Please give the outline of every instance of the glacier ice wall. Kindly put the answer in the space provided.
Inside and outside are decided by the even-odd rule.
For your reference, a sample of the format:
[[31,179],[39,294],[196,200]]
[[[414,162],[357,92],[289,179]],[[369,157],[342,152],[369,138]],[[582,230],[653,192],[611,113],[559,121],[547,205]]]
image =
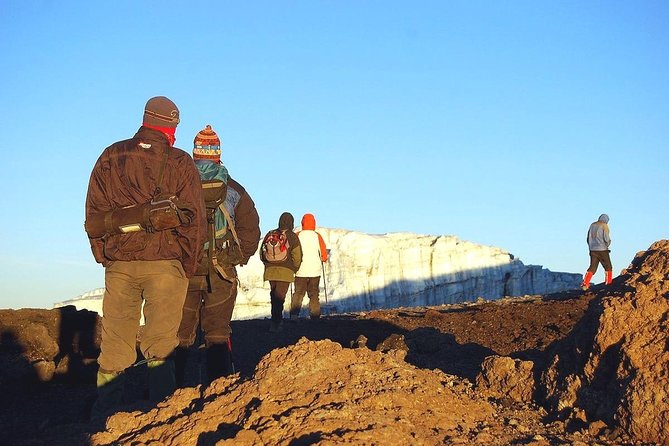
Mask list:
[[[325,281],[321,280],[320,300],[324,307],[324,313],[365,311],[383,308],[430,306],[476,300],[480,297],[491,300],[503,297],[553,293],[578,288],[582,279],[580,274],[552,272],[539,266],[525,265],[508,252],[498,248],[464,241],[454,236],[443,235],[435,236],[410,233],[392,233],[381,235],[373,235],[338,229],[318,228],[330,251],[330,260],[324,265]],[[256,254],[248,264],[238,269],[240,284],[233,319],[261,318],[269,316],[269,283],[263,283],[263,266]],[[69,305],[101,312],[101,300],[104,289],[100,288],[55,306]],[[288,296],[285,311],[290,306]],[[304,312],[308,300],[305,296]]]

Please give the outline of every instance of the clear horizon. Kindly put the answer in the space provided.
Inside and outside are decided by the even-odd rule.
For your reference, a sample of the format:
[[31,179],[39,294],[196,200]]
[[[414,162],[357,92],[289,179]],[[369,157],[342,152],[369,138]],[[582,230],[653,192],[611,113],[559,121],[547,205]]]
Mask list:
[[[90,171],[105,146],[133,136],[140,125],[144,105],[151,96],[168,95],[182,111],[176,145],[191,154],[194,135],[210,123],[221,139],[224,164],[253,197],[260,214],[263,233],[275,226],[282,211],[292,212],[297,223],[306,211],[315,214],[318,226],[371,233],[412,232],[419,234],[446,235],[507,250],[527,265],[539,265],[556,272],[584,273],[589,261],[585,238],[588,227],[602,212],[610,215],[614,275],[628,266],[636,253],[667,237],[668,198],[666,192],[669,127],[669,2],[596,1],[587,3],[534,1],[314,2],[169,2],[60,3],[7,0],[0,9],[0,79],[1,165],[0,308],[47,307],[104,285],[104,269],[93,260],[83,226],[84,204]],[[271,175],[276,161],[285,165],[285,176],[276,180]],[[593,281],[602,282],[603,272],[600,267]]]

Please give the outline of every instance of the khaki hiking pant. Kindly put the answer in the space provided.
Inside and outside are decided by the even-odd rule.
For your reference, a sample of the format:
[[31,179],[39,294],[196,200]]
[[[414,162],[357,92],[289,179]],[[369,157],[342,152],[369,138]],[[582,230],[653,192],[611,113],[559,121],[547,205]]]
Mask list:
[[230,338],[231,332],[230,324],[237,296],[237,279],[232,282],[221,278],[217,273],[210,273],[212,291],[207,293],[206,286],[197,286],[198,279],[206,280],[205,276],[199,277],[194,277],[191,281],[183,308],[183,314],[178,333],[180,347],[188,348],[195,343],[198,326],[201,322],[201,328],[204,334],[205,345],[209,347],[215,344],[226,344]]
[[101,372],[121,372],[134,363],[137,359],[136,348],[142,305],[144,303],[145,326],[141,335],[140,350],[145,358],[166,359],[178,344],[177,332],[182,316],[182,309],[188,285],[188,280],[179,260],[159,260],[155,261],[113,261],[105,268],[105,290],[103,301],[101,352],[98,361]]
[[298,316],[301,310],[302,304],[305,294],[307,294],[309,298],[309,312],[311,318],[317,318],[321,316],[321,311],[319,297],[319,292],[320,276],[314,277],[305,277],[295,276],[295,291],[291,299],[290,316]]
[[599,264],[601,263],[605,270],[606,271],[612,271],[612,263],[610,259],[609,251],[589,251],[590,259],[590,263],[589,267],[587,271],[592,273],[592,274],[596,273]]

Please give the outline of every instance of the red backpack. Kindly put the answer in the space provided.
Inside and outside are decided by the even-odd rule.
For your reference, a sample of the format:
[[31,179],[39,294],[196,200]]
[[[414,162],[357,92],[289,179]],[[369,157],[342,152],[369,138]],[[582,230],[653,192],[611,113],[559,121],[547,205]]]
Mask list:
[[261,248],[264,260],[269,263],[280,263],[286,261],[288,258],[288,253],[290,247],[286,233],[286,230],[280,230],[276,229],[268,232],[264,237]]

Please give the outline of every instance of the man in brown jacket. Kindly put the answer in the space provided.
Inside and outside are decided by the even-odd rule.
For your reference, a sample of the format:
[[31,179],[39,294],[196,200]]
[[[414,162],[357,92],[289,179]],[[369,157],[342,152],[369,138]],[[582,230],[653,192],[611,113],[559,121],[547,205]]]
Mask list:
[[88,223],[103,214],[109,221],[125,207],[145,204],[161,192],[175,195],[190,206],[189,222],[172,229],[152,231],[130,225],[126,229],[99,237],[89,236],[92,251],[96,261],[105,267],[105,290],[103,305],[101,351],[98,359],[99,369],[97,376],[98,396],[92,411],[92,418],[100,418],[122,401],[124,370],[136,362],[136,342],[143,305],[145,325],[138,345],[147,362],[149,373],[149,397],[156,402],[172,393],[175,387],[174,365],[171,356],[178,343],[177,334],[189,278],[194,274],[201,256],[206,230],[206,220],[199,176],[192,159],[187,153],[173,146],[179,117],[178,108],[170,99],[160,96],[149,99],[145,107],[142,125],[133,138],[115,143],[105,149],[97,161],[91,174],[86,201],[86,218]]

